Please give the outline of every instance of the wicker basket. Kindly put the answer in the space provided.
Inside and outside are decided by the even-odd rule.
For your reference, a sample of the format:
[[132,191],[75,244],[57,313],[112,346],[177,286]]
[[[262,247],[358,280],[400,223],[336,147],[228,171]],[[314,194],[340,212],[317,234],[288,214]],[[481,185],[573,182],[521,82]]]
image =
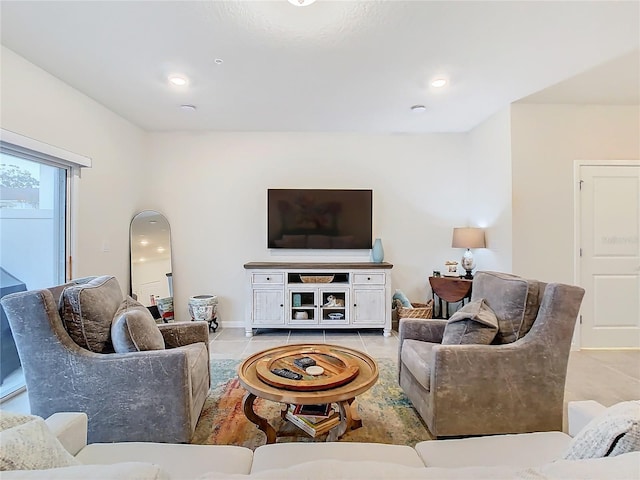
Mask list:
[[409,308],[398,305],[396,308],[397,313],[399,318],[412,318],[431,319],[433,315],[433,300],[430,300],[426,303],[415,303],[411,302],[411,305],[415,308]]
[[307,275],[299,274],[300,278],[303,283],[330,283],[334,280],[334,275]]

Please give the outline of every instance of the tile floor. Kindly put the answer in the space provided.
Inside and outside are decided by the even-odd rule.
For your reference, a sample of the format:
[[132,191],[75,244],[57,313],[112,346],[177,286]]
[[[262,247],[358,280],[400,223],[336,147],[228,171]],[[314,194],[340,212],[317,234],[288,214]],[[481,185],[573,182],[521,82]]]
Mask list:
[[227,358],[242,359],[256,352],[269,348],[287,344],[302,343],[312,343],[335,344],[352,348],[365,352],[375,358],[397,358],[398,344],[397,332],[392,332],[392,336],[384,337],[381,330],[287,330],[283,329],[255,330],[253,337],[246,338],[244,328],[223,328],[214,333],[210,333],[211,345],[211,358]]
[[[565,394],[565,401],[593,399],[607,406],[623,400],[640,399],[640,350],[583,350],[570,353]],[[354,331],[308,330],[257,330],[252,338],[245,337],[244,328],[221,328],[216,332],[210,332],[211,348],[211,357],[221,359],[242,359],[253,353],[271,347],[296,343],[331,343],[355,348],[366,352],[375,358],[387,358],[397,360],[398,342],[397,332],[393,331],[391,337],[383,337],[381,331],[375,330]],[[27,396],[23,393],[1,404],[3,409],[28,413],[29,409]]]

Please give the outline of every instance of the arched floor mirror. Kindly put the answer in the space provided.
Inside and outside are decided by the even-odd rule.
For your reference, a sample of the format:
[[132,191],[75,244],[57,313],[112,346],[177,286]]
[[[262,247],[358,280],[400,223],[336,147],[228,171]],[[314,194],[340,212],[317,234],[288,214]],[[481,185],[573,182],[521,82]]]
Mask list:
[[130,243],[131,295],[144,305],[150,308],[155,317],[159,318],[156,307],[158,300],[173,296],[173,285],[171,255],[171,238],[169,222],[160,212],[146,210],[134,215],[130,225]]

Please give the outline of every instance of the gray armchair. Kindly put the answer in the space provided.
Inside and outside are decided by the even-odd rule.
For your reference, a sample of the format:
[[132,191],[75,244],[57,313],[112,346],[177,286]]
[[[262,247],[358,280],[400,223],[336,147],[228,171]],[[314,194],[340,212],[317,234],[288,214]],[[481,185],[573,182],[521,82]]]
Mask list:
[[[163,337],[166,349],[120,353],[96,353],[78,345],[66,330],[59,312],[58,302],[64,287],[80,283],[74,282],[62,286],[7,295],[1,300],[14,336],[22,364],[32,414],[47,417],[56,412],[70,411],[87,413],[89,420],[88,442],[103,442],[141,441],[175,443],[185,443],[190,441],[210,387],[208,340],[208,327],[206,322],[189,322],[158,325]],[[111,309],[104,314],[113,316],[118,309],[99,301],[98,309]],[[109,279],[117,285],[114,277],[97,277]],[[116,286],[117,295],[123,295]]]
[[514,433],[562,430],[564,391],[568,359],[573,331],[584,292],[583,288],[555,283],[547,284],[510,275],[490,272],[477,272],[473,282],[472,301],[482,299],[496,314],[500,331],[491,345],[458,344],[453,346],[441,344],[447,320],[401,319],[399,325],[399,383],[433,435],[437,437]]

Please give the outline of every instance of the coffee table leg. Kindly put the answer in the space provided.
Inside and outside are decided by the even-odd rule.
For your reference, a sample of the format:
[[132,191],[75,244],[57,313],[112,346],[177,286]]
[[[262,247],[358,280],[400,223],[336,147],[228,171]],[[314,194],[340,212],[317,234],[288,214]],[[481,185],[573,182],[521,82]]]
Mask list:
[[265,433],[267,438],[267,444],[276,443],[276,430],[269,424],[267,420],[256,414],[253,408],[254,402],[257,398],[254,394],[247,392],[244,397],[243,402],[243,411],[248,420],[257,425],[259,429]]
[[357,412],[357,403],[354,397],[348,400],[337,402],[341,418],[341,422],[329,432],[326,441],[335,441],[341,438],[347,431],[354,430],[362,426],[362,421]]
[[347,402],[349,406],[348,410],[351,416],[350,426],[350,430],[354,430],[362,427],[362,421],[358,413],[357,402],[355,398],[350,398]]

